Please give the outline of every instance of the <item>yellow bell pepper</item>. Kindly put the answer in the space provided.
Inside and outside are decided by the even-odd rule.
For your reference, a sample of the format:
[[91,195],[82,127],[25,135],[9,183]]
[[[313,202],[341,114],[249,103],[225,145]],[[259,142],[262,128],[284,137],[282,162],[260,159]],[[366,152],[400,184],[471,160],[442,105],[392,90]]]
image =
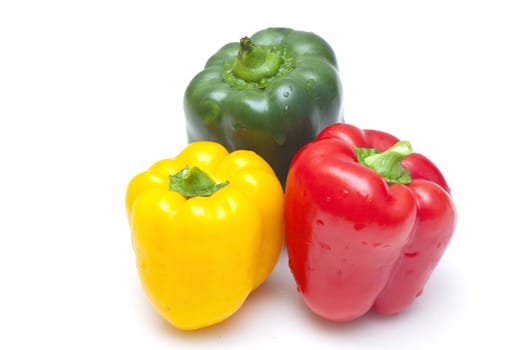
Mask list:
[[230,153],[218,143],[202,141],[189,144],[177,157],[159,161],[146,171],[135,176],[129,183],[126,195],[126,205],[138,271],[145,294],[158,312],[176,328],[188,330],[201,328],[221,322],[237,311],[250,293],[267,278],[275,266],[283,245],[284,224],[283,213],[283,192],[279,181],[268,163],[252,151],[240,150]]

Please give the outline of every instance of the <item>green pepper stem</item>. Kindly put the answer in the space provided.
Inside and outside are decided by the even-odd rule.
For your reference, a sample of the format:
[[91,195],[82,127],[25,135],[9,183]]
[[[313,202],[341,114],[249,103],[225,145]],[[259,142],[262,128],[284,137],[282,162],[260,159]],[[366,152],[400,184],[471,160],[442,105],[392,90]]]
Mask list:
[[411,182],[411,177],[409,171],[401,165],[403,159],[412,153],[412,147],[409,141],[399,141],[390,148],[383,152],[378,152],[374,149],[366,148],[355,148],[357,154],[358,162],[377,172],[389,183],[407,184]]
[[186,167],[174,175],[170,175],[169,190],[179,193],[185,197],[190,198],[198,196],[204,196],[202,197],[210,196],[220,189],[224,187],[229,183],[228,181],[217,183],[207,174],[198,167],[195,166],[190,168]]
[[232,68],[234,74],[245,81],[250,82],[258,82],[265,78],[271,77],[275,75],[279,72],[282,61],[279,53],[275,52],[270,46],[257,46],[247,37],[243,37],[240,41],[240,48],[236,59]]

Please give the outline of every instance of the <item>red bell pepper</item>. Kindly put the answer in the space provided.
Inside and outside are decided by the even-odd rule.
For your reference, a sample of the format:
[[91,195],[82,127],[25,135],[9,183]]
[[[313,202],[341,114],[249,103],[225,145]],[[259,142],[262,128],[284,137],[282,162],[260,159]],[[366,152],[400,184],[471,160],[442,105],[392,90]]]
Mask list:
[[285,204],[286,241],[290,267],[299,291],[308,307],[316,314],[333,321],[350,321],[363,315],[371,309],[383,315],[397,314],[409,306],[419,295],[445,250],[453,234],[456,221],[456,212],[447,183],[438,168],[425,156],[413,152],[410,144],[384,132],[372,130],[363,130],[347,124],[334,124],[324,129],[314,141],[306,145],[296,154],[289,171],[286,185]]

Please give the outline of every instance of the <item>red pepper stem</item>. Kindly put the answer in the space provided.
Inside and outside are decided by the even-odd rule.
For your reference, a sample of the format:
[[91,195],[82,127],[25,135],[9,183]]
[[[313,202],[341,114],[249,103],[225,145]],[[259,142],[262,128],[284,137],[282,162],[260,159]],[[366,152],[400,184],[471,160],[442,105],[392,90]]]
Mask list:
[[210,196],[220,189],[224,187],[229,183],[228,181],[217,183],[207,174],[198,167],[195,166],[190,168],[186,167],[174,175],[170,175],[169,190],[179,193],[188,199],[193,197],[200,196],[205,197]]
[[411,182],[411,177],[409,171],[401,165],[403,159],[412,153],[412,147],[409,141],[399,141],[390,148],[383,152],[377,152],[377,150],[368,148],[356,148],[357,157],[360,164],[364,165],[380,174],[388,183],[407,184]]

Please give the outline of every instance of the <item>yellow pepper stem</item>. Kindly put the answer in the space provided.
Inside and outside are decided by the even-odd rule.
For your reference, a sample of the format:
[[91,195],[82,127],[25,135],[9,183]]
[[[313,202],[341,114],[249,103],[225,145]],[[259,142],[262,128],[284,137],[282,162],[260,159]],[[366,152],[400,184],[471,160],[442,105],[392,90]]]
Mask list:
[[169,190],[179,193],[188,199],[197,196],[206,197],[211,195],[220,189],[228,185],[228,181],[217,183],[207,174],[198,167],[195,166],[190,168],[186,167],[174,175],[170,175]]

